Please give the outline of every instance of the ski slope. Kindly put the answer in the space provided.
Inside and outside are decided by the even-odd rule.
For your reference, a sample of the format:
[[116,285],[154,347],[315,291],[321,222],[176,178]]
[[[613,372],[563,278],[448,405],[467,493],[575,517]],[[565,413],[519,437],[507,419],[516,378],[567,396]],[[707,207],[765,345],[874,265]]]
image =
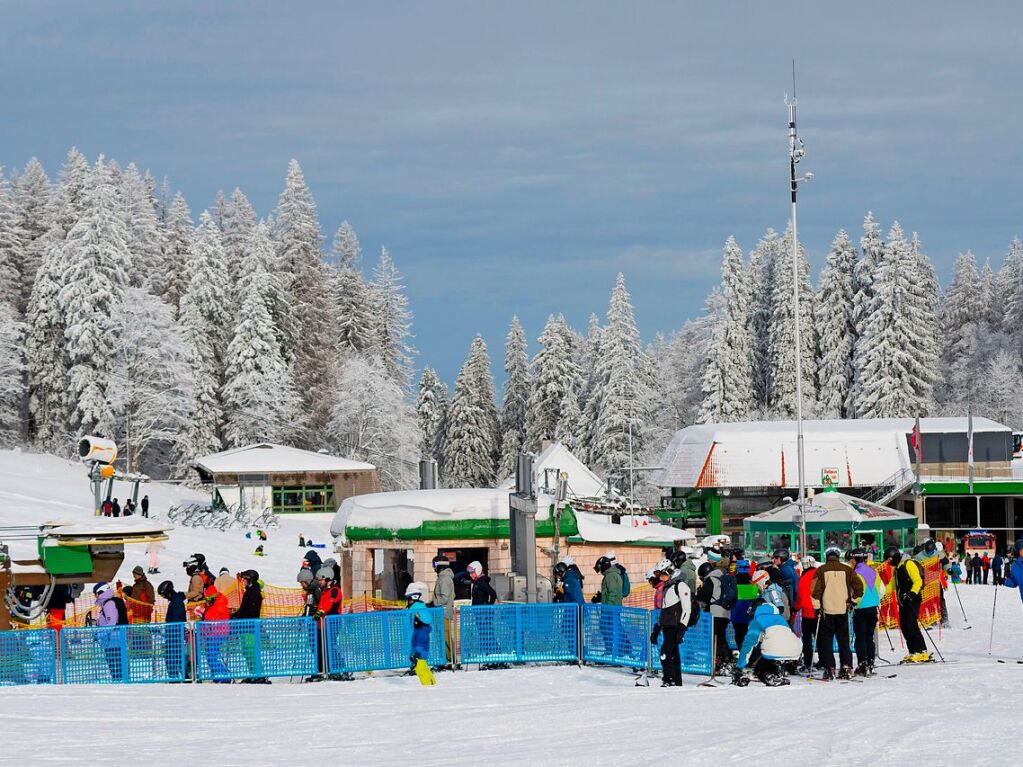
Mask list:
[[[267,530],[268,540],[263,542],[265,557],[256,557],[253,553],[260,541],[245,538],[245,530],[218,531],[172,525],[161,559],[160,574],[150,577],[154,584],[168,577],[181,589],[188,581],[180,564],[194,552],[204,553],[214,574],[224,565],[233,573],[249,568],[256,569],[266,583],[284,587],[293,587],[305,549],[297,546],[299,532],[329,546],[320,555],[332,548],[329,530],[332,514],[308,514],[300,517],[283,516],[278,530]],[[50,455],[3,449],[0,453],[0,526],[34,524],[57,520],[73,522],[93,520],[91,487],[84,464]],[[175,484],[152,482],[140,487],[139,497],[149,494],[151,518],[165,521],[168,508],[175,503],[209,501],[209,495]],[[131,569],[136,565],[149,566],[144,545],[126,546],[125,560],[117,575],[125,583],[131,583]],[[36,557],[34,540],[11,543],[13,558]],[[129,484],[116,482],[113,494],[123,503],[130,495]]]

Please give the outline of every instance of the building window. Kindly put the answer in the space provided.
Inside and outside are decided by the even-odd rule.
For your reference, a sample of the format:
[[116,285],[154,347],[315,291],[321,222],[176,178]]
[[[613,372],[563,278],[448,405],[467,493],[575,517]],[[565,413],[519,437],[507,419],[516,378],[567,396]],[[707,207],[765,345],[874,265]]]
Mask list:
[[297,487],[273,487],[273,508],[276,513],[300,513],[307,512],[332,513],[336,511],[333,486],[301,486]]

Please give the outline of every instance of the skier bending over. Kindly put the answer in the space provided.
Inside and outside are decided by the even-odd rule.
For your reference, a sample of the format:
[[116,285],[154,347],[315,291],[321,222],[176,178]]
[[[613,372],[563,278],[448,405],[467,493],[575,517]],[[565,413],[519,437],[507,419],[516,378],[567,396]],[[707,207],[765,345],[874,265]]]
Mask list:
[[756,609],[740,651],[733,674],[733,684],[742,687],[749,685],[751,665],[753,674],[766,686],[781,686],[790,684],[779,663],[797,660],[802,654],[802,642],[792,631],[773,605],[764,603]]

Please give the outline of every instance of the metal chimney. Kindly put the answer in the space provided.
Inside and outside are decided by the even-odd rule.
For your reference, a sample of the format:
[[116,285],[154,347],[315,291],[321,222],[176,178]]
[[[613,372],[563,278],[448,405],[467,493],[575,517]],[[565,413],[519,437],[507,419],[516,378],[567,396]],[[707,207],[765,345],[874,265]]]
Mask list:
[[438,472],[437,464],[436,460],[430,459],[425,459],[419,461],[420,490],[436,489]]

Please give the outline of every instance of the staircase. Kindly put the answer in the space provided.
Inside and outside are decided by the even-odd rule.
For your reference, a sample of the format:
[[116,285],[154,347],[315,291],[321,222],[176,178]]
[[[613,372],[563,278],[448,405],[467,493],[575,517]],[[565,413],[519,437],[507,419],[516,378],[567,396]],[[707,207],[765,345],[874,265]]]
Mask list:
[[880,505],[884,505],[908,490],[915,483],[915,475],[912,469],[903,468],[873,488],[863,496],[863,500]]

